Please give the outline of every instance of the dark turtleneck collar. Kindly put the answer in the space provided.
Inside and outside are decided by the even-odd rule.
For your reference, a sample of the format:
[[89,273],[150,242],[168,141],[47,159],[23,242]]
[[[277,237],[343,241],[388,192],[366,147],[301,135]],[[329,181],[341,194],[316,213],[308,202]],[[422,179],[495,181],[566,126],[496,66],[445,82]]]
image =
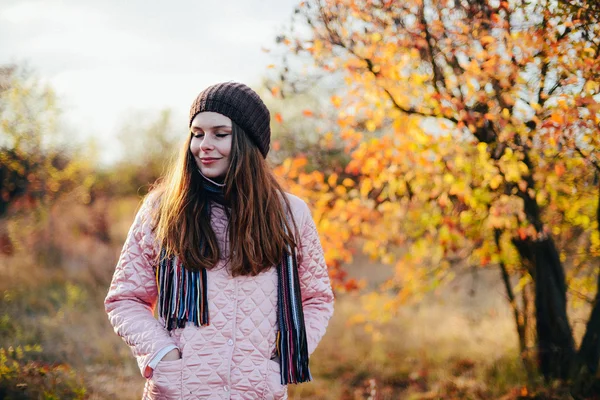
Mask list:
[[207,197],[218,204],[225,206],[227,205],[224,194],[225,183],[219,183],[207,177],[198,169],[201,176],[201,183],[207,194]]

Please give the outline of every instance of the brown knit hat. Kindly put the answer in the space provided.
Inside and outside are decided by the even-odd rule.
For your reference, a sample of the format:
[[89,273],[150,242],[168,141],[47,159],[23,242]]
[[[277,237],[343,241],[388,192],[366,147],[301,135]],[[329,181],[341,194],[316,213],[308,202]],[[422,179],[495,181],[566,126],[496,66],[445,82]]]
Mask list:
[[197,113],[208,111],[216,112],[228,117],[244,130],[259,149],[263,156],[266,158],[270,145],[270,112],[257,93],[247,86],[241,83],[231,82],[226,82],[213,85],[203,90],[197,97],[191,107],[190,112],[189,127]]

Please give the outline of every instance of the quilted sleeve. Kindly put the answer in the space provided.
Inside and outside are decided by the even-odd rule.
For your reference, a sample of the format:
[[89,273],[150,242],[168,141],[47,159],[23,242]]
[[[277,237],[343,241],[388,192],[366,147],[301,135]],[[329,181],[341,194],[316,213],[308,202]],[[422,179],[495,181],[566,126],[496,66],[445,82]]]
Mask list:
[[333,312],[333,305],[334,299],[323,251],[315,224],[307,207],[304,203],[305,211],[304,223],[301,229],[299,274],[303,309],[307,338],[308,350],[309,354],[313,353],[325,332]]
[[138,213],[130,229],[114,273],[108,294],[105,299],[105,307],[109,320],[115,331],[130,347],[137,360],[142,375],[149,379],[152,375],[152,369],[147,367],[151,360],[165,347],[176,345],[167,330],[154,318],[153,313],[157,298],[157,290],[152,262],[156,253],[151,226],[151,220],[150,213],[153,201],[149,200],[148,196]]

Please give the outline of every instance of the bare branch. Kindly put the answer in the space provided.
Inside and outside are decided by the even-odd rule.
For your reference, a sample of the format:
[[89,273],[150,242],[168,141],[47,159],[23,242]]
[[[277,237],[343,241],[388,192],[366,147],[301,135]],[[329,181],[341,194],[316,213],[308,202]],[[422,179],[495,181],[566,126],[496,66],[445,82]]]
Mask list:
[[430,33],[424,10],[425,6],[423,2],[419,10],[419,14],[420,22],[423,28],[425,35],[425,40],[427,44],[427,52],[429,59],[428,61],[431,63],[433,72],[434,82],[433,86],[437,93],[441,95],[441,92],[438,84],[442,86],[447,91],[447,86],[444,75],[439,67],[436,62],[433,51],[433,45],[434,39]]

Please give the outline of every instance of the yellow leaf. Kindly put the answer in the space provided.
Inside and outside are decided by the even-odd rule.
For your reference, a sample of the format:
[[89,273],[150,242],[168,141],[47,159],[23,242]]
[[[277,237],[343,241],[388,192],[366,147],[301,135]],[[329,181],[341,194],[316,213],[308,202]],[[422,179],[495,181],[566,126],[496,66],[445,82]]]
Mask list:
[[334,192],[339,196],[345,196],[347,192],[345,187],[340,185],[339,185],[335,187]]
[[332,189],[335,185],[336,187],[338,175],[336,173],[332,173],[328,178],[327,181],[328,184]]
[[375,122],[371,120],[368,120],[365,125],[368,131],[373,132],[376,130],[377,126]]
[[373,188],[371,179],[366,179],[362,181],[360,188],[360,193],[362,197],[367,197],[370,192],[372,189]]
[[528,274],[526,274],[520,279],[514,289],[515,294],[516,293],[520,293],[526,285],[527,286],[531,281],[531,276]]
[[339,108],[341,105],[342,101],[341,97],[335,95],[330,98],[332,99],[330,99],[335,108]]
[[347,187],[353,187],[355,183],[354,182],[354,181],[348,178],[345,178],[342,182],[343,185]]
[[503,180],[502,176],[500,175],[495,175],[491,180],[489,184],[490,188],[495,190],[496,189],[499,187]]
[[491,36],[487,35],[485,36],[483,36],[480,40],[481,44],[485,46],[490,44],[494,42],[495,40],[495,38]]

